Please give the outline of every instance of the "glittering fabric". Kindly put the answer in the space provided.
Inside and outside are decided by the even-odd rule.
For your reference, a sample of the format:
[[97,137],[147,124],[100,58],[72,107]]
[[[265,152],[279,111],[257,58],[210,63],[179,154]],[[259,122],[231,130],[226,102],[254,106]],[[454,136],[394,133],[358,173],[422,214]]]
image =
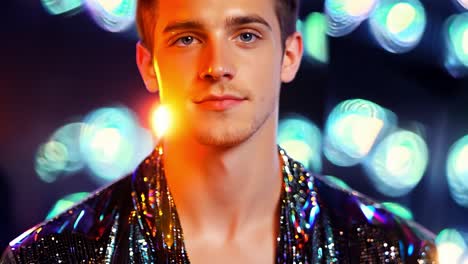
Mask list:
[[[53,219],[35,226],[11,242],[5,251],[0,263],[190,263],[188,254],[185,249],[182,231],[175,205],[165,179],[162,159],[163,149],[158,147],[138,168],[133,174],[97,192],[73,208]],[[280,153],[284,160],[283,172],[284,182],[280,201],[279,234],[277,238],[276,263],[436,263],[436,249],[433,242],[433,235],[413,222],[406,221],[381,208],[379,204],[355,192],[350,192],[340,188],[319,176],[312,176],[298,163],[289,158],[281,148]]]

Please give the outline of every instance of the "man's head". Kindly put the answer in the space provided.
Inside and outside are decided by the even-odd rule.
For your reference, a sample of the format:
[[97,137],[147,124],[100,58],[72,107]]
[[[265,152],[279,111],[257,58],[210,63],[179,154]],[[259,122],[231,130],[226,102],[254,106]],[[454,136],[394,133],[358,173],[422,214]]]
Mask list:
[[[152,48],[154,39],[153,32],[157,18],[157,9],[158,1],[164,1],[162,0],[137,0],[137,7],[136,18],[137,26],[141,41],[148,49]],[[282,43],[284,44],[287,37],[294,33],[296,30],[296,22],[298,18],[299,4],[299,0],[274,0],[275,12],[280,25]]]
[[[276,133],[280,85],[293,79],[298,69],[302,54],[302,38],[295,30],[295,14],[290,22],[278,17],[278,12],[284,12],[284,7],[279,11],[275,0],[155,0],[155,5],[144,6],[147,0],[140,0],[139,13],[144,17],[154,19],[152,24],[143,19],[142,37],[146,45],[137,44],[137,63],[146,86],[151,91],[159,91],[161,103],[168,107],[172,115],[174,127],[166,138],[190,138],[201,144],[217,147],[229,147],[238,145],[256,135],[268,135],[271,139]],[[290,7],[294,14],[297,10],[295,6]]]

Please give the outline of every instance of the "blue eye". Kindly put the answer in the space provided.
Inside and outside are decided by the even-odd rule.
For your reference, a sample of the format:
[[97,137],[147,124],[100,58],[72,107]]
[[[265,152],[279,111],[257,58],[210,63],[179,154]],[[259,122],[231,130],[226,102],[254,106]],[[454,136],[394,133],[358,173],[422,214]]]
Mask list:
[[257,37],[255,34],[247,32],[243,33],[242,32],[239,36],[240,40],[243,42],[250,42],[254,41]]
[[178,39],[177,40],[175,44],[181,46],[188,46],[192,44],[195,40],[195,38],[191,36],[185,36],[183,37],[182,37]]

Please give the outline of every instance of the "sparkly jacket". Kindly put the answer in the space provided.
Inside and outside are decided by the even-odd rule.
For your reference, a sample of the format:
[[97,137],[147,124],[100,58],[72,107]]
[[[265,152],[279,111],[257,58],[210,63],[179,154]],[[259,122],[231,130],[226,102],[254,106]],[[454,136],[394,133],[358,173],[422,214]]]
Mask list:
[[[188,254],[185,249],[182,231],[174,202],[165,180],[162,158],[162,148],[158,148],[137,168],[134,173],[95,193],[74,207],[51,220],[33,227],[11,242],[3,254],[0,263],[190,263]],[[302,165],[289,158],[284,151],[279,151],[284,160],[283,171],[283,185],[280,202],[279,229],[276,251],[276,263],[437,263],[437,257],[432,234],[413,222],[404,220],[386,211],[377,203],[355,192],[347,191],[318,176],[312,175],[305,170]]]

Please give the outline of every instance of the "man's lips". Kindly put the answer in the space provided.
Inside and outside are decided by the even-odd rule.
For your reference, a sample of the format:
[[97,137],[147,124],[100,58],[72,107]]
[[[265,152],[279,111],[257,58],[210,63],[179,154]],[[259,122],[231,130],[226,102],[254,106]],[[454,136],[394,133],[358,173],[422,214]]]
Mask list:
[[217,111],[222,111],[227,110],[236,106],[242,103],[246,98],[241,97],[233,95],[209,95],[202,98],[202,99],[198,101],[194,101],[195,104],[206,110]]
[[209,101],[217,101],[232,100],[236,100],[241,101],[247,99],[242,97],[233,95],[207,95],[199,100],[193,101],[197,104],[203,103]]

